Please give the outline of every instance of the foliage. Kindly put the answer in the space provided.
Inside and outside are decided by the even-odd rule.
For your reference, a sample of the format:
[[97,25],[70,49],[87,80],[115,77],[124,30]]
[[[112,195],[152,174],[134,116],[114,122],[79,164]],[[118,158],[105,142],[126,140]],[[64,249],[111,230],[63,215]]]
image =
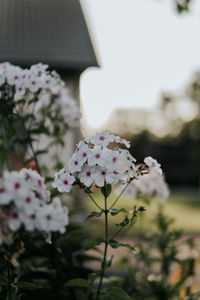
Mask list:
[[1,276],[0,280],[2,284],[0,290],[1,299],[5,299],[10,287],[15,288],[16,294],[16,298],[11,299],[17,299],[18,295],[21,295],[21,299],[60,299],[65,299],[69,296],[69,299],[76,299],[72,287],[66,284],[69,280],[80,277],[86,280],[91,272],[91,270],[85,266],[87,261],[96,260],[95,256],[86,255],[82,249],[86,239],[86,234],[81,224],[81,226],[76,223],[71,223],[67,228],[67,233],[62,235],[59,233],[53,234],[51,244],[47,243],[42,234],[35,233],[34,235],[26,234],[15,239],[15,243],[10,248],[6,247],[3,250],[1,246],[1,256],[2,258],[9,255],[12,257],[19,246],[19,242],[23,244],[23,249],[24,249],[18,259],[19,263],[15,266],[9,262],[13,260],[1,259],[0,272]]
[[[178,257],[179,251],[179,246],[183,244],[181,231],[173,230],[171,228],[174,220],[165,215],[163,211],[160,211],[154,220],[157,230],[156,232],[147,236],[143,236],[142,240],[136,245],[137,253],[135,257],[137,263],[136,263],[135,267],[129,267],[128,273],[126,274],[122,285],[133,298],[140,300],[157,300],[161,299],[166,300],[179,299],[180,290],[184,287],[187,279],[194,275],[194,258],[190,256],[182,259]],[[172,270],[177,270],[177,275],[174,279],[172,275]],[[194,247],[194,245],[188,239],[188,247]]]

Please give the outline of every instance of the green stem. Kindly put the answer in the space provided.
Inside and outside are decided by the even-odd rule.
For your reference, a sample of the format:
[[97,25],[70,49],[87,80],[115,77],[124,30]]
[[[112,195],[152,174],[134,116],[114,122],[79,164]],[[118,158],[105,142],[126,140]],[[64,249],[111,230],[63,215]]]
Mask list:
[[121,192],[111,206],[109,210],[112,209],[119,199],[126,189],[128,187],[129,183],[127,183],[123,190]]
[[34,148],[31,141],[29,143],[32,153],[36,166],[38,172],[41,174],[41,172],[38,160],[36,155],[35,152]]
[[103,209],[99,206],[91,195],[92,194],[88,193],[89,196],[95,205],[102,211]]
[[[104,254],[102,264],[102,268],[99,284],[96,297],[96,300],[100,299],[99,298],[100,293],[102,284],[105,271],[106,267],[106,260],[108,244],[108,218],[107,201],[106,196],[103,197],[105,197],[105,208],[104,212],[105,216],[105,243]],[[106,195],[106,193],[104,194]]]
[[8,300],[11,300],[11,274],[10,265],[8,261],[7,265],[8,271]]
[[110,240],[111,240],[115,239],[118,234],[125,228],[125,226],[123,227],[119,227],[121,228],[117,230],[115,234],[114,234]]

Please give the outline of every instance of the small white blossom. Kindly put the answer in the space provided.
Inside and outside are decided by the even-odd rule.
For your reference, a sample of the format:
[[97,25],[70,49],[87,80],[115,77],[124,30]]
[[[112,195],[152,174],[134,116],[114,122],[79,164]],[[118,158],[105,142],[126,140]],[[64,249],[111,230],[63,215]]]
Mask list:
[[109,143],[114,141],[114,136],[109,134],[110,133],[105,132],[101,132],[89,138],[89,140],[92,144],[97,145],[107,146]]
[[144,160],[145,164],[149,167],[150,172],[153,170],[159,173],[160,174],[162,174],[162,169],[160,167],[161,165],[156,161],[158,160],[156,160],[149,156],[150,157],[146,157]]
[[[130,197],[134,197],[138,195],[148,197],[157,197],[163,202],[169,195],[169,190],[167,184],[166,184],[164,176],[155,171],[150,172],[150,173],[138,176],[138,179],[135,179],[130,183],[125,192],[125,195]],[[121,185],[120,190],[124,189]]]
[[59,231],[62,233],[66,232],[65,231],[65,227],[68,223],[68,218],[64,215],[68,212],[62,208],[60,202],[61,201],[57,198],[55,199],[54,199],[53,203],[42,207],[38,212],[39,227],[41,231],[42,230],[48,232],[55,231]]
[[68,192],[70,191],[75,180],[75,177],[71,175],[69,175],[71,174],[64,169],[62,169],[57,173],[55,175],[54,181],[52,185],[53,187],[58,189],[59,192]]
[[69,162],[69,169],[70,173],[72,173],[81,171],[81,169],[84,163],[80,156],[78,155],[80,154],[74,153],[72,157]]
[[92,184],[94,180],[94,176],[93,176],[95,171],[95,167],[89,167],[88,165],[84,165],[81,172],[80,172],[78,176],[82,184],[83,183],[86,187],[90,187]]
[[100,166],[104,166],[105,164],[105,159],[100,145],[98,145],[94,147],[93,150],[90,150],[91,152],[90,156],[88,160],[88,165],[91,166],[97,165]]
[[[99,187],[103,187],[105,184],[105,183],[114,184],[118,182],[121,178],[119,173],[114,171],[108,170],[105,168],[100,167],[96,167],[95,171],[93,175],[94,180],[95,184]],[[125,179],[124,177],[122,180]],[[122,175],[121,176],[122,178]]]

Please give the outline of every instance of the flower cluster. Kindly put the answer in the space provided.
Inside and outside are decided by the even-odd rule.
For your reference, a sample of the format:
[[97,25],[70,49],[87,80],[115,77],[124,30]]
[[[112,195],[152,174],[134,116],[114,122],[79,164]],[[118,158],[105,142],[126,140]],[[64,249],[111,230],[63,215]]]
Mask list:
[[54,198],[52,203],[49,203],[50,199],[50,194],[46,187],[44,180],[38,173],[32,170],[25,168],[18,172],[14,171],[10,172],[6,171],[0,176],[0,243],[7,240],[12,231],[17,231],[22,225],[28,231],[35,231],[33,230],[43,231],[49,233],[53,231],[59,231],[63,233],[68,222],[67,208],[62,206],[59,198]]
[[[162,202],[166,200],[168,198],[169,194],[169,190],[164,177],[163,175],[158,173],[158,172],[154,170],[150,172],[150,173],[138,176],[138,178],[133,180],[128,186],[125,191],[125,195],[128,197],[146,197],[155,197],[159,198]],[[117,193],[119,193],[122,189],[123,191],[123,185],[119,187]]]
[[[80,114],[78,106],[75,100],[70,97],[68,90],[63,82],[55,71],[48,71],[48,65],[44,65],[40,63],[32,66],[30,69],[23,69],[18,66],[11,65],[10,63],[0,63],[0,103],[4,100],[8,100],[13,99],[19,111],[22,110],[22,99],[28,99],[29,103],[33,102],[37,104],[34,106],[33,113],[36,120],[41,120],[48,107],[48,111],[47,118],[50,111],[53,115],[52,118],[55,116],[69,125],[73,124],[80,118]],[[33,100],[37,97],[37,101]]]
[[69,192],[73,184],[78,184],[87,188],[91,186],[93,183],[98,187],[103,187],[106,183],[111,184],[115,184],[119,182],[127,182],[137,176],[135,165],[135,159],[131,155],[127,149],[120,148],[121,144],[129,148],[129,142],[124,139],[122,139],[118,136],[115,136],[106,132],[101,132],[91,137],[79,142],[73,155],[69,162],[68,171],[64,169],[60,170],[55,176],[53,187],[58,189],[61,192]]

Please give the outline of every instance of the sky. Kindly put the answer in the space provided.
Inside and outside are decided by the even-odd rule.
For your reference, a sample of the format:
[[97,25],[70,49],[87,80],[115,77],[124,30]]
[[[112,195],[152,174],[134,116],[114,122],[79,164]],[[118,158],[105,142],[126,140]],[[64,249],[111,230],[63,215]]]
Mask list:
[[161,93],[165,91],[172,92],[177,92],[183,88],[186,83],[190,81],[194,72],[200,70],[200,40],[199,36],[200,24],[200,1],[196,0],[191,12],[183,15],[178,15],[172,3],[172,0],[81,0],[81,4],[85,15],[101,68],[89,68],[81,75],[80,92],[84,117],[90,127],[97,128],[107,121],[114,110],[118,108],[140,108],[153,109],[159,100]]

